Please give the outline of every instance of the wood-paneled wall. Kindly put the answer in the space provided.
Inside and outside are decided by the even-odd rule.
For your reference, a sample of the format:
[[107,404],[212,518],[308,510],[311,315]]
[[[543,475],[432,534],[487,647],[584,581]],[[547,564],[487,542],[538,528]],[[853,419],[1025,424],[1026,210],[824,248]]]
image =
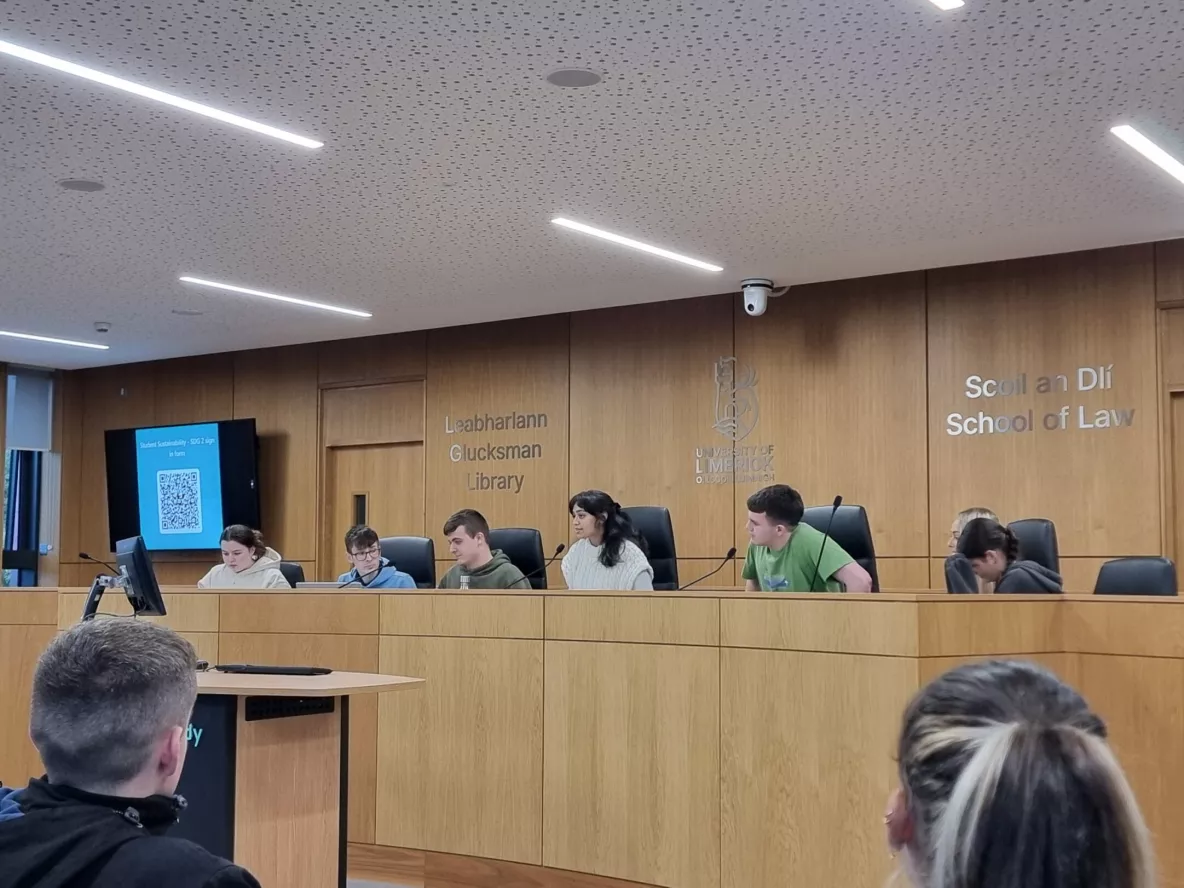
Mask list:
[[[937,579],[952,517],[962,507],[987,505],[1006,519],[1040,516],[1056,521],[1069,589],[1089,592],[1100,561],[1123,554],[1175,553],[1169,392],[1184,385],[1176,342],[1184,337],[1184,241],[1171,242],[792,288],[760,318],[747,318],[731,294],[490,324],[66,373],[63,393],[61,583],[84,582],[91,571],[78,563],[76,552],[107,553],[102,431],[109,428],[254,416],[262,438],[263,531],[283,555],[323,579],[335,570],[317,544],[341,536],[326,512],[325,448],[423,440],[423,487],[407,494],[423,506],[422,522],[382,533],[432,533],[443,558],[440,526],[451,511],[466,506],[482,509],[494,526],[538,526],[548,550],[570,538],[566,502],[572,491],[601,486],[623,504],[663,503],[672,510],[681,569],[688,580],[734,543],[744,551],[745,500],[767,474],[801,489],[808,503],[827,503],[836,493],[869,509],[885,588],[920,588]],[[733,442],[718,430],[716,362],[729,356],[750,400],[736,445],[752,461],[737,468],[707,459]],[[987,417],[1023,417],[1024,431],[950,435],[950,413],[977,419],[980,409]],[[163,582],[192,582],[204,571],[209,558],[159,558]],[[1003,397],[967,397],[967,377],[1022,381],[1021,392]],[[1105,368],[1108,387],[1077,392],[1078,368]],[[457,425],[489,416],[527,424],[502,430]],[[422,389],[422,424],[384,421],[383,414],[414,415]],[[516,448],[509,459],[485,458],[507,444]],[[1036,391],[1041,377],[1052,379],[1053,391]],[[1113,427],[1098,428],[1098,410]],[[739,581],[729,568],[723,584]]]

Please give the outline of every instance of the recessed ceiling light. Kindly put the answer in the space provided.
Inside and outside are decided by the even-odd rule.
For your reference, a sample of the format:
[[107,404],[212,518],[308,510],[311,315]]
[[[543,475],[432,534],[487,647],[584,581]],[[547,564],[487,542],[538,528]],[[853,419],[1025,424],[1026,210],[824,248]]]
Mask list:
[[121,90],[275,138],[313,149],[323,147],[322,142],[307,138],[218,109],[173,95],[33,50],[0,40],[0,52],[66,73]]
[[92,193],[101,191],[105,189],[105,185],[101,182],[82,179],[65,179],[56,183],[62,188],[66,190],[80,192]]
[[0,330],[0,336],[51,344],[99,350],[108,350],[109,346],[101,344],[70,340],[12,331]]
[[708,271],[715,272],[723,271],[722,267],[647,244],[632,239],[560,217],[550,220],[554,224],[613,242],[625,246]]
[[373,313],[328,304],[300,298],[272,293],[214,281],[188,276],[180,276],[179,281],[227,291],[270,299],[311,308],[363,318],[371,318]]
[[546,76],[546,80],[553,85],[568,88],[575,88],[591,86],[599,83],[602,79],[600,75],[592,70],[574,69],[560,69]]
[[1150,160],[1179,181],[1184,182],[1184,164],[1165,151],[1133,127],[1128,125],[1121,125],[1111,128],[1110,132]]
[[930,0],[933,4],[943,11],[947,11],[959,8],[965,5],[964,0]]

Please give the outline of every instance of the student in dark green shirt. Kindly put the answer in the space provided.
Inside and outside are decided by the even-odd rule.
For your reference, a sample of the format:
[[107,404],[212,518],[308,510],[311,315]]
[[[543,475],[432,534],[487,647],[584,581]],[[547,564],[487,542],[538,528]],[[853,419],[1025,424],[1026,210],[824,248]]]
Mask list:
[[491,550],[488,544],[490,529],[486,520],[477,510],[463,509],[450,517],[445,524],[443,530],[449,544],[449,550],[457,562],[439,582],[439,589],[458,589],[462,587],[462,577],[468,577],[468,587],[472,589],[531,589],[529,581],[501,550]]
[[872,592],[871,575],[832,539],[824,539],[824,534],[801,521],[804,513],[803,501],[797,491],[783,483],[763,488],[749,497],[747,529],[751,540],[742,574],[748,591],[793,592],[829,591]]

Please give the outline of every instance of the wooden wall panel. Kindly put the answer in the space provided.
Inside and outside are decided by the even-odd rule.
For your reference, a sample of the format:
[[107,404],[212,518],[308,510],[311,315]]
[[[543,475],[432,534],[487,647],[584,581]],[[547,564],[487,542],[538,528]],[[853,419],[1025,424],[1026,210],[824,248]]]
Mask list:
[[424,436],[424,385],[422,381],[332,389],[326,390],[322,397],[322,442],[324,447],[420,442]]
[[[877,555],[877,567],[881,591],[894,591],[898,590],[919,591],[931,588],[928,560],[924,558],[882,558]],[[944,573],[942,573],[943,583],[939,588],[944,588]]]
[[[1056,521],[1061,555],[1105,556],[1158,553],[1160,546],[1158,400],[1155,323],[1155,289],[1151,245],[1131,247],[929,272],[930,480],[930,544],[933,555],[945,552],[950,520],[961,508],[981,504],[1005,516],[1042,516]],[[950,436],[946,419],[951,412],[977,416],[980,410],[994,416],[1032,413],[1035,429],[1031,432]],[[1000,380],[1013,379],[1027,373],[1027,394],[989,398],[966,398],[966,379],[971,375]],[[1078,428],[1078,408],[1091,418],[1098,409],[1134,410],[1133,426],[1118,428]],[[1112,390],[1076,392],[1077,368],[1114,365]],[[1067,375],[1070,391],[1036,393],[1038,376]],[[1046,431],[1042,418],[1068,405],[1068,429]]]
[[427,331],[412,332],[324,342],[317,344],[320,386],[334,386],[344,384],[370,383],[397,379],[422,378],[426,372]]
[[1163,386],[1179,389],[1184,388],[1184,307],[1162,309],[1158,314],[1160,337],[1161,373]]
[[[83,372],[61,372],[55,381],[61,400],[60,424],[53,432],[60,447],[61,457],[59,539],[53,543],[59,547],[58,584],[63,585],[77,585],[72,575],[77,569],[83,523],[91,525],[96,521],[95,508],[105,508],[105,504],[91,504],[84,509],[82,503],[83,422],[85,414],[85,385]],[[55,413],[55,423],[60,419]]]
[[[543,641],[533,640],[409,637],[384,637],[380,644],[380,669],[383,673],[424,677],[427,684],[413,694],[385,694],[379,699],[376,843],[539,864],[541,860]],[[514,682],[505,684],[505,675],[514,675]]]
[[[566,507],[568,492],[568,316],[552,316],[496,324],[431,331],[428,338],[427,425],[425,440],[427,533],[438,538],[446,518],[459,508],[470,507],[482,511],[492,527],[535,527],[541,530],[546,552],[571,538]],[[447,432],[461,421],[516,414],[546,414],[547,427],[504,431]],[[489,445],[539,445],[538,459],[480,460]],[[481,490],[483,476],[521,476],[508,482],[510,489]]]
[[546,642],[543,810],[543,865],[675,888],[718,888],[720,881],[720,749],[720,650],[659,644]]
[[[772,300],[766,316],[750,319],[736,302],[736,358],[756,371],[760,422],[743,444],[773,444],[776,480],[798,488],[808,506],[830,503],[836,494],[867,508],[879,556],[925,556],[926,544],[925,278],[921,272],[793,288],[787,295]],[[735,545],[743,552],[748,540],[743,530],[747,497],[763,483],[737,483]]]
[[266,538],[288,561],[315,561],[317,548],[318,456],[317,437],[318,427],[317,353],[315,345],[234,353],[234,406],[235,418],[255,418],[260,439],[260,486],[267,493],[262,497],[262,529]]
[[1184,303],[1184,238],[1154,244],[1156,272],[1156,299],[1158,304],[1177,303]]
[[157,362],[152,365],[155,377],[155,425],[166,425],[229,420],[234,417],[234,361],[230,356],[215,354]]
[[716,418],[714,366],[720,358],[733,355],[732,296],[622,307],[571,315],[571,407],[570,490],[603,489],[624,505],[664,505],[670,509],[679,557],[722,557],[735,533],[731,471],[726,473],[730,483],[697,483],[696,448],[728,446],[729,440],[713,428]]
[[[746,888],[784,884],[789,873],[794,885],[884,886],[893,866],[885,847],[879,807],[898,784],[893,755],[900,714],[917,686],[917,661],[905,658],[838,656],[812,653],[725,649],[721,651],[721,739],[722,888]],[[841,852],[834,839],[842,835]]]
[[33,675],[38,658],[55,634],[54,625],[0,625],[0,698],[8,702],[10,711],[0,722],[0,783],[6,786],[22,786],[32,777],[41,776],[43,772],[38,754],[29,737],[28,702],[31,698]]
[[80,494],[77,504],[83,515],[78,536],[79,549],[101,559],[112,560],[110,544],[107,506],[104,431],[155,424],[155,375],[149,363],[91,369],[83,375],[81,445]]

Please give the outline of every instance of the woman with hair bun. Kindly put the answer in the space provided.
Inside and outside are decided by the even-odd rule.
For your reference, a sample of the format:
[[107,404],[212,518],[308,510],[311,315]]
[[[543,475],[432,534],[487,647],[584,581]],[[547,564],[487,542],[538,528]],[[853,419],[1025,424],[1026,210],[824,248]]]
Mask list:
[[[956,554],[946,560],[946,572],[947,590],[953,593],[973,593],[979,591],[976,579],[993,584],[996,593],[1023,593],[1046,594],[1062,592],[1062,578],[1058,573],[1033,561],[1019,559],[1019,544],[1014,532],[997,521],[985,518],[975,518],[968,522],[959,537]],[[971,576],[965,575],[968,566]]]
[[226,527],[219,539],[223,563],[212,568],[198,583],[198,588],[223,589],[241,588],[258,589],[290,589],[291,587],[278,568],[282,558],[276,551],[265,545],[261,533],[245,525],[237,524]]
[[587,490],[574,495],[569,502],[569,512],[572,517],[573,532],[577,539],[562,560],[562,570],[567,588],[573,590],[636,590],[653,591],[653,570],[647,559],[644,541],[634,529],[628,516],[607,493],[597,490]]
[[1107,741],[1106,725],[1077,692],[1042,667],[1026,662],[990,661],[960,666],[937,678],[915,696],[904,713],[897,751],[900,787],[891,797],[884,821],[891,850],[903,855],[903,868],[916,888],[1155,888],[1154,863],[1148,831],[1131,788]]

